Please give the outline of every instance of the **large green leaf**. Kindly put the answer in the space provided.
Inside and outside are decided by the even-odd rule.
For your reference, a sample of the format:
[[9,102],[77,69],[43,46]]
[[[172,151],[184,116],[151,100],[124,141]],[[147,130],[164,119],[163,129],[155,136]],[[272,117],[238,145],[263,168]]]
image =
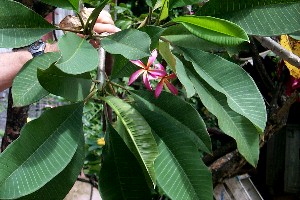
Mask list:
[[226,19],[235,23],[240,26],[249,34],[254,35],[269,36],[285,34],[294,32],[300,30],[300,15],[299,11],[300,7],[300,0],[278,0],[274,1],[256,0],[257,1],[247,0],[242,1],[238,0],[229,0],[225,1],[215,0],[211,0],[203,6],[197,14],[202,15],[206,15],[215,16],[221,18]]
[[99,186],[101,195],[104,200],[134,199],[151,199],[151,192],[148,186],[141,168],[138,161],[115,130],[109,124],[106,134],[106,144],[104,148],[102,153],[103,159],[100,172]]
[[127,58],[127,59],[136,60],[150,55],[150,48],[151,40],[147,33],[133,29],[128,29],[121,31],[105,38],[101,40],[101,46],[108,52],[114,54],[120,54]]
[[176,61],[176,74],[178,78],[182,84],[185,88],[187,95],[188,98],[192,97],[196,92],[194,88],[193,84],[189,78],[188,77],[185,67],[179,58],[175,57]]
[[78,11],[79,9],[79,2],[81,1],[77,0],[40,0],[40,1],[53,6],[66,9]]
[[69,100],[74,102],[83,100],[89,95],[92,83],[90,74],[88,73],[73,75],[64,73],[53,64],[49,68],[44,70],[42,69],[38,69],[37,73],[39,82],[43,87],[45,89],[49,92],[56,95],[63,97]]
[[163,116],[167,118],[170,123],[169,126],[176,126],[176,128],[181,130],[184,135],[192,141],[194,142],[195,146],[201,150],[209,153],[211,150],[211,144],[209,136],[206,130],[205,124],[198,112],[189,104],[180,98],[166,92],[162,92],[158,100],[154,97],[153,93],[146,91],[135,91],[131,92],[138,106],[147,109],[147,113],[153,112],[158,113]]
[[112,96],[107,97],[101,98],[114,110],[121,121],[125,127],[135,147],[136,151],[139,154],[137,158],[138,160],[141,159],[145,168],[153,183],[155,185],[154,161],[158,155],[158,150],[157,145],[151,131],[151,129],[140,113],[135,110],[130,104],[126,103],[120,99]]
[[132,64],[129,60],[121,55],[117,54],[115,55],[113,55],[114,61],[114,65],[112,69],[111,79],[119,78],[128,77],[136,71],[138,70],[136,66]]
[[61,54],[57,53],[47,53],[39,56],[27,62],[21,70],[17,75],[13,82],[12,89],[12,93],[14,106],[23,106],[31,104],[39,100],[45,96],[49,94],[40,84],[37,77],[37,68],[44,69],[48,68],[50,65],[58,60]]
[[162,57],[167,63],[170,68],[175,72],[176,72],[176,61],[175,57],[171,51],[171,47],[170,43],[166,42],[159,42],[159,53]]
[[64,199],[64,198],[69,192],[73,186],[82,168],[85,156],[84,147],[84,136],[85,135],[81,134],[78,142],[78,146],[76,151],[72,159],[68,165],[63,170],[50,181],[41,188],[35,192],[28,195],[24,197],[18,198],[21,200],[45,199]]
[[237,25],[231,22],[225,20],[212,17],[208,16],[180,16],[172,20],[175,22],[182,23],[189,31],[195,35],[208,41],[223,45],[237,45],[250,40],[244,30]]
[[89,43],[84,39],[73,33],[70,32],[66,34],[60,39],[58,43],[59,49],[61,52],[62,56],[58,62],[57,61],[57,65],[63,72],[71,74],[80,74],[94,70],[98,65],[99,63],[99,58],[97,50]]
[[28,123],[21,131],[21,136],[0,155],[0,199],[13,199],[27,195],[41,188],[62,171],[70,162],[78,146],[79,139],[82,133],[82,124],[81,120],[82,116],[82,103],[54,108],[42,114],[41,117]]
[[173,120],[156,112],[150,112],[137,105],[137,108],[143,115],[157,135],[156,139],[159,146],[160,153],[158,157],[155,161],[155,171],[157,175],[157,181],[158,185],[164,192],[168,196],[172,199],[197,200],[207,200],[212,199],[212,180],[210,172],[201,159],[201,155],[193,143],[180,127],[173,124]]
[[227,101],[226,96],[219,92],[215,90],[206,83],[194,72],[190,73],[195,70],[190,69],[188,73],[190,78],[193,83],[196,90],[204,106],[213,114],[218,118],[218,123],[220,128],[228,135],[234,138],[236,141],[239,152],[243,155],[248,162],[254,166],[256,166],[258,161],[259,155],[259,135],[255,126],[248,119],[241,115],[233,111],[228,105]]
[[156,48],[157,48],[159,42],[159,38],[162,33],[165,29],[157,26],[145,26],[140,29],[139,30],[144,32],[148,34],[149,35],[151,39],[151,43],[150,48],[152,50]]
[[221,51],[225,49],[219,45],[216,44],[200,38],[194,35],[189,31],[181,24],[177,24],[168,28],[163,32],[162,37],[163,38],[173,44],[173,45],[188,48],[196,49],[200,49],[206,51]]
[[249,119],[252,123],[258,127],[260,132],[263,132],[266,125],[267,116],[266,115],[266,110],[263,98],[253,80],[241,67],[220,57],[216,55],[205,52],[199,50],[182,48],[184,55],[187,60],[191,61],[197,73],[212,87],[216,90],[226,95],[228,104],[231,109]]
[[33,11],[21,4],[17,2],[10,0],[1,0],[0,3],[0,48],[16,48],[25,46],[31,44],[41,38],[45,34],[55,29],[53,25],[49,23],[39,15]]

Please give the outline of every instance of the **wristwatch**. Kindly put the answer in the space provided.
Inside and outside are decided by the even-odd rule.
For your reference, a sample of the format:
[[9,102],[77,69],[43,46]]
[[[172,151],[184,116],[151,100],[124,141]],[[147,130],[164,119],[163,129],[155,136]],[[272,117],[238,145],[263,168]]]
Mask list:
[[38,55],[44,54],[45,46],[46,48],[46,43],[41,40],[39,40],[35,42],[29,46],[28,50],[32,55],[33,57],[40,56]]

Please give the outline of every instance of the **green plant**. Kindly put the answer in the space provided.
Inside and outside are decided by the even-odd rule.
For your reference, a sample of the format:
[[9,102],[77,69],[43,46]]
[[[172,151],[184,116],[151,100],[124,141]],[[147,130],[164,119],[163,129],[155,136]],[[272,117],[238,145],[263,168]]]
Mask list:
[[[0,155],[0,199],[31,198],[44,198],[51,195],[51,198],[62,199],[68,192],[82,167],[84,154],[82,118],[83,104],[102,107],[104,111],[102,117],[107,129],[103,130],[100,119],[94,133],[86,133],[98,137],[104,132],[106,145],[103,147],[99,186],[103,199],[152,199],[152,196],[166,196],[172,199],[212,199],[212,186],[211,173],[201,159],[203,153],[211,153],[211,142],[203,120],[195,108],[189,104],[187,99],[197,95],[205,107],[217,118],[220,129],[236,140],[239,151],[251,165],[256,166],[259,158],[259,138],[266,126],[267,116],[264,100],[253,79],[237,64],[211,52],[243,44],[249,43],[249,35],[269,36],[295,32],[300,29],[298,8],[300,4],[298,0],[260,1],[247,1],[231,0],[225,1],[211,0],[199,8],[197,15],[169,17],[170,10],[200,1],[146,0],[149,10],[144,21],[138,25],[139,29],[127,29],[101,39],[101,45],[108,52],[115,55],[115,62],[112,74],[107,80],[103,88],[96,86],[98,82],[89,75],[99,64],[98,52],[85,40],[100,39],[92,31],[96,18],[108,0],[104,0],[93,12],[80,31],[69,32],[58,41],[60,52],[46,54],[35,58],[27,63],[13,83],[14,105],[19,106],[28,105],[51,93],[68,99],[71,104],[48,110],[39,118],[27,124],[22,131],[20,138]],[[0,36],[0,47],[18,47],[28,45],[56,28],[32,11],[13,1],[4,0],[0,1]],[[141,84],[125,86],[118,82],[118,78],[130,77],[138,68],[130,63],[145,62],[155,48],[158,53],[157,59],[150,57],[155,65],[150,65],[142,69],[145,88]],[[64,8],[71,8],[78,12],[78,0],[67,0],[55,1],[43,0],[43,2]],[[167,90],[155,95],[151,88],[163,86],[160,81],[168,85]],[[186,94],[185,98],[178,97],[168,92],[168,87],[173,93],[176,85],[180,95]],[[179,78],[175,81],[167,79],[166,73],[175,75]],[[67,183],[55,191],[56,186],[63,180]],[[108,106],[114,111],[114,115],[109,117]],[[81,38],[74,33],[86,34],[86,38]],[[90,104],[97,101],[102,105]],[[34,87],[27,87],[33,83]]]

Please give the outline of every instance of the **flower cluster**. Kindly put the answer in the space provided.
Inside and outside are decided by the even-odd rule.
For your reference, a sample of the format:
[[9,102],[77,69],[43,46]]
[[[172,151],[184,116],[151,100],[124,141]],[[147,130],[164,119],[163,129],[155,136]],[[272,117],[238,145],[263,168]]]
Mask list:
[[155,97],[157,98],[160,94],[163,88],[164,84],[165,84],[172,93],[176,95],[178,94],[178,90],[175,86],[171,84],[169,80],[177,78],[175,77],[177,76],[173,73],[168,75],[165,69],[160,63],[156,64],[154,64],[155,59],[156,61],[157,55],[157,51],[158,50],[154,49],[151,54],[146,65],[140,60],[130,60],[132,63],[142,68],[138,70],[131,75],[128,85],[131,85],[141,74],[143,77],[143,81],[145,85],[148,90],[152,91],[152,86],[151,88],[150,80],[159,80],[159,82],[155,90]]

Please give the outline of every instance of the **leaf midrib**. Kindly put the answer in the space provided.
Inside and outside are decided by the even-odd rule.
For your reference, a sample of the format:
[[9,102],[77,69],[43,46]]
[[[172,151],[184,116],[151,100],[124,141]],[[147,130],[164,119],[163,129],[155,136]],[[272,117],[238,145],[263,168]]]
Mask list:
[[188,176],[183,169],[181,165],[178,161],[178,160],[175,156],[171,150],[170,152],[170,149],[166,143],[160,138],[160,139],[166,147],[167,149],[167,150],[176,162],[181,170],[185,176],[185,177],[188,181],[188,182],[190,185],[194,193],[194,196],[198,196],[198,195],[195,190],[193,184],[191,183],[189,178],[188,177]]

